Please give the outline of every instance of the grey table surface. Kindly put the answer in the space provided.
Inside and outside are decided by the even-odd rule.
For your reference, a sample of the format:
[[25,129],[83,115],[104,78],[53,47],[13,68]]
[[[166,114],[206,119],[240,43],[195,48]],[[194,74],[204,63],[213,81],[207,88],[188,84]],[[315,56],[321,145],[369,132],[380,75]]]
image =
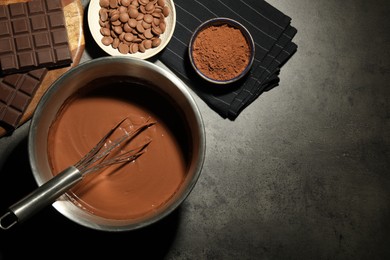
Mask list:
[[[279,87],[262,95],[241,113],[235,121],[222,119],[194,94],[202,114],[206,129],[206,159],[200,179],[191,194],[180,208],[157,224],[135,232],[111,233],[89,230],[66,219],[51,207],[14,229],[0,232],[0,259],[22,259],[15,256],[25,255],[35,259],[53,258],[58,255],[64,259],[78,257],[117,259],[390,259],[390,21],[390,2],[386,0],[369,1],[361,0],[320,0],[316,1],[302,0],[269,0],[270,4],[292,17],[292,24],[299,30],[294,40],[298,45],[298,51],[281,70]],[[9,136],[0,138],[0,201],[1,210],[36,187],[28,162],[27,145],[28,122]],[[89,47],[88,35],[82,62],[95,57],[95,50]],[[50,255],[48,248],[56,253]]]

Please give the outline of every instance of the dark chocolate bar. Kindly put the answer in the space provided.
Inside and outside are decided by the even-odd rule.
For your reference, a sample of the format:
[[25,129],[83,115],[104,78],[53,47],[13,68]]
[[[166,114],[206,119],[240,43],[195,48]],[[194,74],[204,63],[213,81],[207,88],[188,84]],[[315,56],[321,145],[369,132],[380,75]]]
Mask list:
[[21,119],[32,99],[35,93],[39,87],[41,83],[47,72],[47,68],[42,68],[23,73],[19,73],[5,76],[4,78],[0,79],[0,125],[9,130],[16,129]]
[[25,72],[39,68],[50,68],[70,65],[72,58],[69,46],[64,13],[60,0],[33,0],[28,2],[0,5],[0,59],[2,75]]

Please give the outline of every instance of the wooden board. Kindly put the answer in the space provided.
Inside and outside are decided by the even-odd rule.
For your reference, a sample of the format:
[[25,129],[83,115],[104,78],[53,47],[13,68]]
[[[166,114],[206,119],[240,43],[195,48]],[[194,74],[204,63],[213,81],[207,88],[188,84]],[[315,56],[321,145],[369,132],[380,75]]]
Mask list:
[[[85,44],[84,40],[83,27],[83,8],[80,0],[62,0],[64,8],[64,12],[65,20],[67,28],[69,43],[70,48],[73,60],[72,65],[62,68],[50,70],[47,73],[41,84],[22,117],[19,126],[23,124],[31,118],[41,98],[46,91],[52,84],[56,80],[63,74],[70,69],[78,65],[80,61],[82,55],[84,51]],[[20,2],[28,2],[25,0],[0,0],[0,5],[15,3]],[[4,136],[8,133],[4,128],[0,126],[0,137]]]

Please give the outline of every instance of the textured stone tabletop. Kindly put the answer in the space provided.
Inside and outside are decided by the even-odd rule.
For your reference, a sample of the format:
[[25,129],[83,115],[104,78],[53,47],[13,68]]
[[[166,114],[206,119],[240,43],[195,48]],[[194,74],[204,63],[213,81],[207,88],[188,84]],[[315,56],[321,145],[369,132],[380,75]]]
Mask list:
[[[0,260],[18,259],[13,256],[26,255],[33,259],[52,259],[56,256],[71,259],[84,257],[99,259],[390,259],[390,142],[390,2],[386,0],[370,1],[359,0],[279,1],[267,1],[291,17],[298,32],[294,39],[299,49],[281,70],[279,86],[263,94],[240,114],[235,121],[223,119],[194,94],[206,127],[206,159],[200,179],[190,195],[180,208],[160,222],[145,229],[122,233],[105,233],[87,229],[70,221],[50,207],[15,229],[0,232]],[[0,139],[0,209],[5,210],[8,205],[36,187],[28,162],[27,145],[28,122],[11,135]],[[99,56],[99,51],[90,47],[91,36],[86,34],[86,47],[80,62]]]

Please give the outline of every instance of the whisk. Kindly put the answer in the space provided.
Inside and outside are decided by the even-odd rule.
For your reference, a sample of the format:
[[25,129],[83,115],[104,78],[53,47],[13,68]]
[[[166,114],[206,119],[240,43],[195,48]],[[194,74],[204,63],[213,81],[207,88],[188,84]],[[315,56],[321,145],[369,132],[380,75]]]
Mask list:
[[[151,140],[150,138],[137,147],[126,150],[126,147],[137,135],[156,123],[147,119],[143,124],[139,125],[133,129],[126,129],[125,125],[130,119],[125,118],[114,127],[82,158],[75,164],[67,168],[26,196],[8,208],[8,210],[0,219],[0,228],[5,230],[8,229],[16,224],[24,221],[45,207],[51,204],[62,195],[66,193],[72,187],[83,179],[85,175],[93,172],[97,172],[102,169],[111,165],[132,162],[144,153]],[[125,132],[117,137],[119,129]]]

